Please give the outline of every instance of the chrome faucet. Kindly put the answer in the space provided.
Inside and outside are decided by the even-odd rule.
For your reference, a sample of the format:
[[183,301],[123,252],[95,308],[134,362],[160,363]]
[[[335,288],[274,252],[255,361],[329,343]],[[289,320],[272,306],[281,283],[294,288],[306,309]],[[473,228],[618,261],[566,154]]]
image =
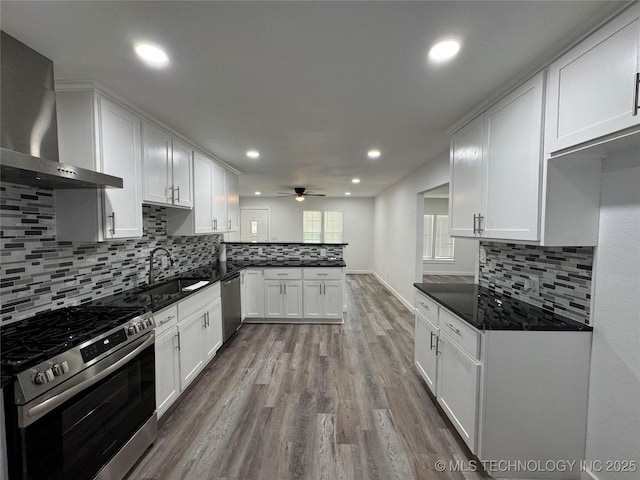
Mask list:
[[162,247],[157,247],[150,252],[149,259],[149,275],[148,284],[150,285],[154,284],[155,280],[154,265],[154,254],[159,251],[164,251],[168,255],[171,267],[174,263],[171,254],[166,248]]

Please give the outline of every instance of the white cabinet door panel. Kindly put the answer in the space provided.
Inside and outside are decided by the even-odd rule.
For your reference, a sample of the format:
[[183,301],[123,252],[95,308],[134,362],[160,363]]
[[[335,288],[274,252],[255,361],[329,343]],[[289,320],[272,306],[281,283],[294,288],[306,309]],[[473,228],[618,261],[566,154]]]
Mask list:
[[322,290],[323,286],[323,282],[319,281],[312,281],[304,280],[304,318],[322,318],[323,314],[323,302],[324,296]]
[[162,335],[156,338],[155,345],[156,396],[156,408],[158,417],[161,417],[178,397],[180,393],[180,381],[179,358],[177,347],[177,327],[174,326]]
[[486,169],[486,209],[482,236],[489,238],[532,240],[539,240],[539,214],[540,190],[541,153],[544,75],[540,73],[486,112],[485,117],[486,139],[485,143]]
[[284,290],[284,294],[283,296],[285,317],[298,318],[303,318],[303,304],[302,281],[288,280],[282,282]]
[[437,400],[472,452],[476,453],[477,430],[481,364],[469,356],[460,348],[441,330],[439,343],[438,382]]
[[242,272],[244,274],[243,295],[243,306],[244,308],[243,317],[248,318],[260,318],[263,316],[264,304],[263,283],[261,270],[246,270]]
[[235,232],[239,231],[239,182],[238,175],[230,171],[226,171],[226,178],[227,206],[228,217],[227,221],[228,227],[228,231]]
[[170,204],[172,196],[171,189],[171,138],[170,134],[152,125],[147,122],[143,122],[142,127],[143,150],[142,154],[143,188],[143,197],[144,201],[165,204]]
[[209,233],[213,232],[213,210],[212,187],[212,174],[213,164],[210,160],[196,152],[194,155],[193,165],[194,177],[194,208],[193,212],[194,218],[194,231],[196,234]]
[[284,315],[282,298],[283,292],[283,288],[280,281],[264,280],[264,314],[266,318],[280,318]]
[[484,128],[484,117],[481,116],[471,122],[452,137],[450,159],[450,200],[449,204],[450,212],[450,232],[452,236],[461,236],[474,237],[474,216],[483,211],[483,193],[482,188],[485,176],[485,170],[483,156]]
[[203,335],[205,358],[205,363],[215,356],[216,352],[222,345],[222,323],[221,298],[216,298],[205,312],[205,326],[203,331]]
[[324,308],[323,314],[324,318],[343,318],[344,302],[344,285],[342,281],[325,281],[323,286]]
[[226,180],[226,169],[219,164],[213,163],[212,171],[213,175],[212,188],[213,208],[214,232],[222,233],[227,231],[228,227],[227,220],[227,203]]
[[633,103],[636,87],[636,75],[640,70],[640,5],[636,4],[580,43],[551,65],[549,71],[549,87],[547,105],[547,125],[545,150],[550,153],[640,124],[640,115],[634,115]]
[[417,314],[415,323],[414,346],[414,362],[420,374],[425,381],[431,392],[435,395],[437,392],[437,358],[436,351],[438,339],[438,328],[419,314]]
[[142,236],[142,200],[140,179],[141,163],[140,134],[140,119],[131,112],[99,96],[98,101],[100,128],[100,145],[102,172],[123,178],[123,189],[108,188],[104,189],[105,238],[117,238],[138,237]]
[[193,207],[193,201],[191,184],[192,180],[192,156],[193,152],[192,148],[188,145],[173,138],[172,145],[172,170],[173,174],[171,183],[173,186],[173,203],[175,206],[188,207]]
[[180,345],[180,380],[181,390],[184,390],[198,374],[204,366],[203,353],[203,337],[202,333],[204,320],[204,313],[194,315],[178,324],[179,339]]

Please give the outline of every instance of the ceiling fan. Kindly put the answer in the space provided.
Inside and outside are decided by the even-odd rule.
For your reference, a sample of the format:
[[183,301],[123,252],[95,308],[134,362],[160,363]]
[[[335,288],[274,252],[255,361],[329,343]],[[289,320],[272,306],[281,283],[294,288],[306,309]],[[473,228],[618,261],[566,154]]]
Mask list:
[[306,189],[303,187],[295,187],[294,190],[295,193],[279,192],[279,196],[289,196],[294,197],[298,201],[303,201],[306,196],[327,196],[323,193],[318,193],[306,192]]

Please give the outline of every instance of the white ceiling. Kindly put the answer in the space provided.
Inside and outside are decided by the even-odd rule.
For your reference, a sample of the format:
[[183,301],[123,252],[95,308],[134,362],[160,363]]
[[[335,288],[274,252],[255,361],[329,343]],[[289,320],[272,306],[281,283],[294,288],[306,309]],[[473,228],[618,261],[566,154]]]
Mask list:
[[[259,190],[266,196],[296,186],[338,197],[351,190],[353,196],[373,196],[448,149],[446,129],[521,73],[535,67],[546,56],[559,50],[622,4],[608,1],[414,2],[263,2],[109,1],[39,2],[2,0],[1,28],[53,60],[57,79],[95,80],[242,172],[240,184],[242,196]],[[447,66],[432,67],[424,60],[430,44],[452,34],[464,41],[459,57]],[[132,53],[132,44],[145,39],[164,46],[172,61],[166,70],[149,70]],[[260,160],[249,160],[244,154],[250,147],[260,150]],[[382,155],[377,161],[366,158],[369,148],[380,148]],[[358,186],[350,183],[355,175],[363,180]]]

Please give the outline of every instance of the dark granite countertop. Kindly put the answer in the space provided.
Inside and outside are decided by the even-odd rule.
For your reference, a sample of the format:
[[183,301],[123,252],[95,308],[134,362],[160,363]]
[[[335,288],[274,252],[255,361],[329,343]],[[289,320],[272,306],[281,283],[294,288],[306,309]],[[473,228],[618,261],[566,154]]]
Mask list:
[[[212,263],[157,282],[158,285],[177,278],[196,278],[209,281],[211,285],[227,278],[245,268],[276,267],[280,268],[287,267],[309,268],[314,267],[346,267],[345,261],[341,259],[334,259],[295,260],[231,261]],[[196,290],[192,292],[182,292],[171,294],[152,294],[145,293],[150,287],[144,286],[99,299],[82,305],[93,306],[104,306],[141,307],[149,311],[156,312],[201,290]]]
[[306,242],[298,241],[300,242],[286,241],[273,241],[267,242],[227,241],[222,242],[222,244],[262,245],[271,245],[275,244],[280,245],[294,245],[317,246],[347,246],[349,243],[316,243]]
[[592,327],[583,324],[525,302],[475,284],[415,283],[417,289],[474,327],[480,330],[514,330],[537,331],[592,331]]

